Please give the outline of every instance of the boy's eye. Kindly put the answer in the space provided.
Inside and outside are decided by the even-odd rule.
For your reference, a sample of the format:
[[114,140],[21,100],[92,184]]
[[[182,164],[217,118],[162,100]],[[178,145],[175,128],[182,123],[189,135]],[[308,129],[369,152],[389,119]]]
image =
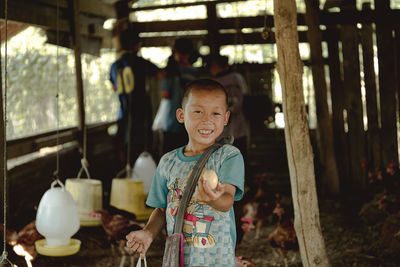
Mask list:
[[222,115],[220,113],[216,112],[212,113],[215,115]]
[[202,112],[199,110],[195,110],[194,113],[200,114]]

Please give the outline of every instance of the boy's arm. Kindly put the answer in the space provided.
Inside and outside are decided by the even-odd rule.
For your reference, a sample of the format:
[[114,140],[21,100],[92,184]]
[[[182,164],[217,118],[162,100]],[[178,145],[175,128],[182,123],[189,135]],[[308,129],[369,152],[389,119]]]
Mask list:
[[166,220],[165,217],[165,208],[156,208],[152,213],[147,223],[143,229],[143,230],[148,231],[151,235],[154,240],[155,237],[161,230],[165,225]]
[[130,232],[126,237],[127,241],[126,246],[127,248],[131,249],[132,253],[136,251],[141,254],[141,258],[143,258],[154,239],[157,234],[161,231],[165,224],[165,208],[156,208],[152,213],[146,225],[142,230]]
[[200,177],[198,185],[197,200],[205,203],[215,209],[219,211],[225,212],[229,211],[232,206],[234,202],[234,197],[236,190],[236,186],[226,183],[218,183],[217,189],[212,190],[207,181],[207,180],[202,177]]

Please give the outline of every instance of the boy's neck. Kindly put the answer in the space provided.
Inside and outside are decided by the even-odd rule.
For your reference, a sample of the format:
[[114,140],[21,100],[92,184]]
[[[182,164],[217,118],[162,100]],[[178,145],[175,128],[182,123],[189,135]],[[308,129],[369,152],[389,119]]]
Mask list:
[[183,154],[186,156],[195,156],[203,153],[213,144],[207,145],[194,145],[189,142],[184,148],[183,150]]

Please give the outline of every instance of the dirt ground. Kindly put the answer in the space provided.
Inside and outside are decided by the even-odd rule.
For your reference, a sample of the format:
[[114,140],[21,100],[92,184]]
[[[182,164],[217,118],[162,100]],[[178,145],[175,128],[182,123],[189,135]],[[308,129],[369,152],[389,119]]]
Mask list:
[[[385,267],[400,266],[400,251],[387,248],[380,239],[380,230],[375,227],[365,227],[356,214],[344,216],[340,214],[338,204],[332,202],[323,204],[320,210],[320,219],[328,255],[332,266],[336,267],[349,266],[374,267]],[[42,267],[46,266],[57,267],[74,267],[83,266],[104,267],[119,266],[121,259],[118,249],[113,250],[107,240],[104,232],[101,226],[81,228],[74,237],[82,241],[81,249],[77,254],[66,257],[50,257],[39,255],[33,262],[33,267]],[[262,228],[260,237],[256,240],[254,231],[245,234],[241,243],[237,249],[237,255],[252,259],[257,267],[284,266],[283,260],[267,241],[268,234],[274,229],[274,225],[266,225]],[[164,246],[164,239],[161,235],[154,242],[147,255],[148,266],[161,266],[162,257]],[[302,266],[299,253],[290,252],[288,257],[290,266]],[[9,252],[9,258],[16,266],[26,266],[24,259]],[[130,261],[128,257],[124,266],[129,266]],[[137,255],[134,264],[136,266]]]

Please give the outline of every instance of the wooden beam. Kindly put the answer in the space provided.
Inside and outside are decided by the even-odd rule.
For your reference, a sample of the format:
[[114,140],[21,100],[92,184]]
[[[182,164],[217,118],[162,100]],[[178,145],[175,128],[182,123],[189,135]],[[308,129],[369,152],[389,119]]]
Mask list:
[[334,149],[334,143],[332,122],[329,110],[328,103],[326,77],[324,68],[324,64],[322,48],[322,33],[319,27],[319,20],[318,9],[319,1],[311,0],[305,0],[306,6],[306,19],[308,26],[308,30],[307,32],[310,45],[310,51],[312,76],[314,88],[315,96],[317,119],[317,126],[319,134],[318,143],[318,147],[320,154],[320,161],[323,166],[321,176],[321,189],[323,194],[334,195],[339,195],[339,178],[337,166]]
[[362,167],[362,162],[366,159],[365,148],[365,134],[363,124],[363,111],[361,97],[360,72],[359,51],[359,39],[356,25],[342,25],[340,32],[342,45],[343,61],[343,67],[345,107],[347,113],[347,117],[350,164],[350,177],[347,189],[354,189],[353,194],[361,193],[361,189],[365,188],[366,182],[366,171]]
[[[73,141],[77,141],[78,131],[78,127],[70,127],[72,128],[63,129],[58,131],[54,131],[28,137],[7,141],[7,158],[10,159],[14,158],[38,151],[42,148],[56,146],[57,144],[57,137],[60,145]],[[103,131],[109,127],[115,124],[115,122],[110,122],[106,123],[100,123],[87,126],[88,135],[97,135],[97,133]]]
[[[393,26],[389,26],[379,21],[376,25],[376,39],[378,51],[379,79],[380,104],[381,124],[382,152],[382,159],[383,167],[385,167],[392,162],[398,164],[397,126],[396,125],[396,83],[394,71],[395,65],[394,41],[392,32],[393,30]],[[375,0],[375,8],[384,18],[390,11],[390,1],[386,0]]]
[[[381,17],[374,11],[365,10],[363,11],[353,11],[345,11],[342,13],[332,13],[324,11],[320,11],[320,25],[352,24],[361,23],[373,23],[377,21],[388,24],[400,20],[400,10],[390,10],[390,12],[385,13],[385,16]],[[190,20],[160,21],[146,22],[135,22],[140,32],[159,32],[174,31],[197,30],[207,30],[207,19],[192,19]],[[218,24],[220,29],[235,29],[237,24],[240,29],[245,28],[262,28],[264,25],[265,16],[261,16],[228,18],[218,18]],[[301,26],[306,25],[304,15],[299,13],[297,16],[298,25]],[[267,27],[274,28],[273,16],[267,16]]]
[[[365,84],[366,101],[368,124],[367,138],[368,156],[368,170],[371,171],[377,170],[381,165],[381,144],[380,133],[378,119],[379,114],[378,112],[377,97],[376,76],[374,66],[373,36],[373,28],[371,24],[363,24],[361,30],[360,39],[362,48],[364,80]],[[370,10],[370,3],[363,3],[363,10]]]
[[294,208],[294,226],[298,239],[299,248],[303,266],[308,267],[326,267],[330,266],[326,251],[321,229],[319,217],[318,197],[316,191],[316,184],[314,170],[313,153],[310,141],[310,137],[304,98],[304,94],[302,82],[303,67],[300,58],[296,20],[296,3],[292,0],[279,0],[274,2],[274,10],[276,25],[276,31],[278,58],[277,67],[282,87],[283,110],[285,122],[285,139],[290,177],[293,208]]
[[219,42],[219,26],[217,18],[216,5],[216,3],[211,3],[206,5],[207,9],[207,29],[208,33],[207,38],[207,42],[209,45],[211,54],[219,54],[220,45]]
[[[3,85],[2,76],[3,70],[1,62],[2,62],[2,58],[1,47],[0,49],[0,140],[3,141],[1,145],[0,152],[0,173],[1,171],[0,178],[0,199],[1,207],[5,208],[5,203],[3,202],[4,196],[6,190],[4,190],[5,176],[6,168],[4,163],[5,163],[4,159],[7,155],[6,154],[7,152],[5,148],[3,143],[6,137],[5,135],[4,122],[4,116],[3,95]],[[0,31],[0,41],[2,37],[3,39],[3,33],[4,32]],[[8,27],[7,29],[7,36],[8,34]],[[7,186],[6,189],[8,189]]]
[[[56,30],[57,28],[56,6],[49,6],[47,5],[39,6],[29,1],[18,0],[16,1],[9,1],[8,19],[11,21],[25,23],[31,25],[37,26],[46,29],[51,29]],[[87,24],[81,24],[79,28],[81,34],[90,36],[103,37],[111,37],[111,31],[104,29],[102,25],[98,25],[93,23]],[[68,20],[63,18],[63,14],[68,11],[64,9],[60,9],[59,28],[58,26],[59,31],[70,32],[70,26]],[[0,9],[0,19],[4,19],[4,13],[3,9]],[[4,0],[0,0],[0,6],[4,6]]]
[[341,71],[341,64],[339,54],[339,34],[337,26],[328,26],[327,31],[330,34],[327,34],[328,55],[329,55],[327,60],[329,65],[330,88],[332,107],[332,119],[335,148],[335,152],[340,178],[340,184],[344,184],[350,175],[349,170],[349,161],[347,139],[344,128],[344,119],[343,115],[344,107],[344,89]]
[[[80,1],[79,2],[80,8],[80,12],[88,14],[105,18],[116,18],[116,12],[114,6],[103,1],[99,0],[82,0]],[[57,5],[57,1],[60,8],[68,9],[68,1],[66,0],[36,0],[31,2],[39,2],[35,5],[41,4],[50,5],[48,6],[56,7]]]
[[219,0],[217,1],[197,1],[189,3],[182,3],[174,4],[160,5],[146,6],[142,7],[130,8],[130,12],[142,11],[146,10],[165,9],[170,8],[185,7],[192,6],[205,5],[212,4],[214,5],[223,3],[242,2],[247,0]]
[[80,24],[79,19],[79,4],[78,0],[72,0],[70,8],[73,15],[71,18],[71,25],[74,48],[75,61],[76,77],[76,82],[77,98],[78,106],[79,128],[82,132],[85,127],[85,104],[84,100],[83,81],[82,76],[81,53],[81,41],[80,34],[74,29],[79,29]]

